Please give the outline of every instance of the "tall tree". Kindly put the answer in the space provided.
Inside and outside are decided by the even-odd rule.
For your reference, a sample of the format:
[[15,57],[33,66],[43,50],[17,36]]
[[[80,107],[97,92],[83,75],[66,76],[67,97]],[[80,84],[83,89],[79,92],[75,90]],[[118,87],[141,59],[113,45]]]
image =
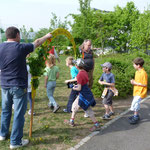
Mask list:
[[115,50],[117,50],[119,52],[128,52],[130,44],[130,38],[131,40],[130,34],[131,36],[131,30],[134,23],[138,18],[139,16],[139,12],[136,7],[135,8],[134,2],[128,2],[126,6],[127,7],[122,8],[118,6],[116,7],[115,8],[114,15],[113,20],[114,18],[113,23],[114,23],[111,31],[111,35],[112,39],[113,39],[111,43],[114,48],[115,46]]
[[79,0],[80,7],[79,12],[80,10],[80,14],[69,14],[73,17],[74,21],[72,25],[71,24],[72,29],[72,33],[78,45],[79,42],[81,44],[85,38],[86,39],[91,38],[92,28],[92,24],[93,12],[90,7],[90,4],[91,0]]
[[149,47],[150,43],[150,10],[145,10],[143,14],[141,14],[138,20],[136,20],[135,24],[133,26],[132,30],[131,39],[132,49],[140,50],[145,51],[149,50],[150,46]]

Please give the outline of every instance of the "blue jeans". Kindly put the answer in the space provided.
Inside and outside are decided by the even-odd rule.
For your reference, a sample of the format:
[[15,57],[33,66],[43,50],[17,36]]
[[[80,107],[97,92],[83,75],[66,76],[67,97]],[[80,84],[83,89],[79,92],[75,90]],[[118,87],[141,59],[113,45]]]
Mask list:
[[47,95],[49,100],[49,104],[54,106],[55,108],[57,105],[57,104],[53,96],[54,91],[56,86],[56,81],[48,81],[47,86]]
[[19,145],[23,136],[23,132],[24,122],[25,121],[24,117],[27,107],[27,93],[26,89],[25,89],[18,87],[14,87],[10,88],[3,88],[1,89],[2,95],[2,105],[1,120],[1,124],[0,135],[4,137],[6,137],[9,133],[9,128],[11,119],[12,111],[12,104],[14,104],[14,115],[12,129],[11,133],[10,140],[11,145]]

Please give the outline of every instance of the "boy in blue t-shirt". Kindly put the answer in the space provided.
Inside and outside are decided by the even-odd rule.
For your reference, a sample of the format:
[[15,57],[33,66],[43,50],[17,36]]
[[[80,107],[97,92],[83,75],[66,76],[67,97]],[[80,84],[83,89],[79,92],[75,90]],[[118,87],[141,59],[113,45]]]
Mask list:
[[98,83],[105,86],[105,87],[102,95],[104,107],[105,107],[105,116],[104,114],[103,119],[109,119],[111,115],[114,115],[114,113],[112,104],[112,102],[113,104],[112,99],[114,95],[114,92],[116,95],[116,89],[114,88],[115,84],[115,80],[114,75],[115,74],[111,73],[112,65],[110,62],[106,62],[100,66],[104,67],[103,68],[103,72],[104,72],[100,78],[98,82],[100,82]]
[[[67,65],[70,69],[71,79],[72,77],[71,82],[73,78],[74,79],[75,79],[76,82],[76,77],[79,71],[78,70],[74,65],[73,60],[74,60],[73,57],[70,56],[66,58],[66,67]],[[67,112],[71,113],[71,111],[72,105],[78,94],[78,91],[76,91],[72,89],[71,91],[67,105],[67,109],[63,109],[64,112]],[[70,80],[66,80],[65,83],[69,83]]]

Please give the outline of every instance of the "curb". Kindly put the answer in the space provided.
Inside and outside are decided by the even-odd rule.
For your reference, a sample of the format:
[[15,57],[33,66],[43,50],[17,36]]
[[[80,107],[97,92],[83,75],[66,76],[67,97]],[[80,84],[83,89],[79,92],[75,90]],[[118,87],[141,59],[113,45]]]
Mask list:
[[[78,144],[73,147],[72,147],[67,150],[76,150],[86,143],[87,142],[94,136],[98,134],[103,130],[107,128],[109,126],[114,122],[121,118],[121,117],[126,114],[131,110],[129,109],[123,112],[115,118],[108,122],[107,122],[103,127],[102,126],[100,131],[97,131],[93,132],[81,140]],[[142,100],[141,103],[142,103],[147,100],[150,99],[150,96],[148,96]]]

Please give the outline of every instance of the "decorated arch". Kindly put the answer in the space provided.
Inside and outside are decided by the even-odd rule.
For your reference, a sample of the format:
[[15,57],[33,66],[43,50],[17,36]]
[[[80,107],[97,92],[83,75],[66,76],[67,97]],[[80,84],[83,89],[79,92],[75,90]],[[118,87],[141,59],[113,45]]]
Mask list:
[[70,33],[70,32],[65,29],[61,28],[58,28],[51,32],[52,36],[53,36],[52,38],[47,40],[38,48],[37,48],[33,54],[32,53],[30,58],[29,56],[28,62],[30,67],[30,71],[32,75],[31,83],[32,87],[32,106],[31,113],[30,126],[29,137],[32,137],[32,130],[33,118],[34,104],[36,93],[36,89],[38,88],[39,84],[39,77],[43,74],[45,66],[45,57],[46,59],[48,54],[50,42],[54,40],[57,36],[62,35],[66,36],[70,41],[72,44],[74,52],[75,57],[76,59],[76,45],[74,39]]

